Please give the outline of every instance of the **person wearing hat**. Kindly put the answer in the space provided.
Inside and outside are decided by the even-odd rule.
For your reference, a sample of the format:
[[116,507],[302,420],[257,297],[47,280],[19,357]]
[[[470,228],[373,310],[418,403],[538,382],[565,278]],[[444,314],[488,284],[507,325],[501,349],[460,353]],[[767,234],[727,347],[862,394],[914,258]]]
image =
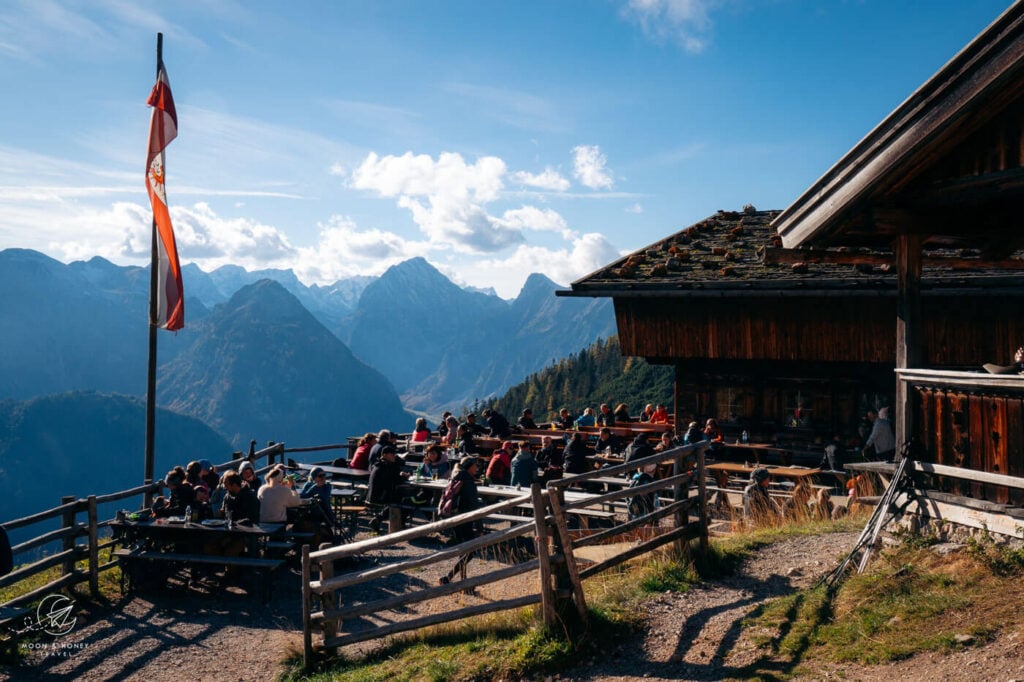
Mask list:
[[332,527],[336,524],[331,504],[331,487],[328,481],[326,472],[320,466],[316,466],[311,469],[308,479],[299,494],[301,499],[316,499],[318,509],[322,514],[324,520]]
[[484,426],[476,422],[476,414],[472,412],[466,415],[466,420],[465,424],[473,436],[485,435],[488,433],[488,429]]
[[531,408],[525,408],[522,412],[518,420],[518,425],[520,429],[531,429],[536,430],[538,427],[534,420],[533,413]]
[[207,485],[208,489],[212,490],[216,488],[219,484],[220,475],[216,471],[215,466],[207,459],[199,459],[200,471],[200,480]]
[[[450,480],[441,501],[447,498],[452,500],[452,515],[464,514],[473,511],[479,507],[478,491],[476,483],[476,479],[479,469],[478,459],[473,456],[465,456],[460,461],[455,474]],[[461,544],[474,538],[477,534],[476,525],[472,522],[457,525],[453,530],[455,544]],[[461,556],[449,572],[438,580],[440,585],[448,584],[458,572],[464,577],[466,566],[473,556],[474,551]]]
[[256,475],[254,465],[248,461],[243,461],[239,467],[238,472],[241,477],[243,485],[247,486],[255,492],[263,485],[263,481]]
[[[390,505],[401,502],[398,486],[409,474],[402,471],[402,463],[398,461],[396,446],[388,444],[382,448],[380,459],[372,465],[368,484],[366,500],[378,510],[370,522],[370,528],[379,533],[382,520],[389,511]],[[399,529],[388,529],[394,531]]]
[[759,525],[771,521],[777,514],[776,505],[769,495],[768,490],[770,483],[770,471],[763,467],[757,467],[751,473],[750,482],[743,492],[743,502],[744,520],[751,525]]
[[187,482],[185,470],[178,466],[167,473],[163,482],[169,492],[167,496],[162,495],[154,500],[152,507],[153,515],[157,517],[179,516],[184,514],[186,508],[194,502],[195,498],[193,487]]

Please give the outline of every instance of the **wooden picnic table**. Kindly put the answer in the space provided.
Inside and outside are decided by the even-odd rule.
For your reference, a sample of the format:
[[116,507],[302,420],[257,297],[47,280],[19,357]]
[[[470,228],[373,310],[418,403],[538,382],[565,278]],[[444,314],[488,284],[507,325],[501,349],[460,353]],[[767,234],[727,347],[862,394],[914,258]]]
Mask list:
[[370,470],[356,469],[348,467],[337,467],[329,465],[302,463],[296,463],[297,468],[308,471],[318,467],[333,477],[335,476],[343,478],[360,480],[369,478],[370,474]]
[[[749,480],[750,475],[757,467],[739,463],[727,462],[718,462],[709,464],[704,467],[714,475],[719,487],[728,488],[728,479],[730,474],[742,476]],[[822,471],[817,468],[789,467],[767,465],[765,467],[773,477],[791,480],[795,483],[801,480],[809,480]]]

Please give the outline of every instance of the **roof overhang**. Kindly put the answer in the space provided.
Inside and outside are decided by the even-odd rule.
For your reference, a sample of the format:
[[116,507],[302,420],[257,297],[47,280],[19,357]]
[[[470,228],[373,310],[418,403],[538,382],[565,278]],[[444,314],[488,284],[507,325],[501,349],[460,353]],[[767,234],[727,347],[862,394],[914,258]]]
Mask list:
[[[844,243],[845,231],[871,232],[872,226],[895,211],[907,210],[907,196],[899,194],[953,146],[997,116],[1024,93],[1024,2],[1018,0],[852,149],[773,222],[786,248],[805,246],[834,246]],[[964,230],[964,226],[943,225],[943,218],[957,212],[949,206],[935,206],[918,212],[917,228],[934,235],[934,230]],[[1005,202],[1005,184],[1005,178],[992,177],[998,199]],[[879,231],[878,240],[892,240],[892,232]]]

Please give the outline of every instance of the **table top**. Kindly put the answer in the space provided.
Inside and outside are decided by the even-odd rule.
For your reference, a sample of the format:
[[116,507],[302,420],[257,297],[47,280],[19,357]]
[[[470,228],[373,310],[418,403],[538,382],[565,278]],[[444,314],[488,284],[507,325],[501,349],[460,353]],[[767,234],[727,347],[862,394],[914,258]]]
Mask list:
[[207,533],[235,533],[251,535],[274,535],[282,531],[286,526],[282,523],[271,523],[246,525],[242,524],[234,524],[233,528],[228,529],[226,523],[210,525],[206,525],[202,522],[187,523],[176,521],[170,521],[166,517],[153,520],[143,521],[112,521],[111,526],[115,528],[154,533],[192,531]]
[[789,467],[766,465],[761,467],[748,466],[740,463],[724,462],[718,462],[706,465],[707,470],[749,475],[756,468],[766,468],[772,476],[791,478],[795,479],[813,476],[822,472],[817,468],[811,468]]
[[[478,484],[477,489],[479,495],[483,497],[504,498],[510,499],[530,494],[530,487],[491,485],[486,486]],[[409,485],[426,489],[443,491],[448,485],[448,479],[433,480],[429,479],[424,479],[418,482],[411,479],[405,482]],[[565,497],[567,501],[574,501],[587,499],[595,496],[587,493],[571,491],[565,491]]]
[[328,465],[322,465],[302,463],[297,463],[297,467],[304,470],[310,470],[316,467],[323,469],[328,474],[352,478],[368,478],[370,474],[370,470],[357,469],[346,467],[336,467]]

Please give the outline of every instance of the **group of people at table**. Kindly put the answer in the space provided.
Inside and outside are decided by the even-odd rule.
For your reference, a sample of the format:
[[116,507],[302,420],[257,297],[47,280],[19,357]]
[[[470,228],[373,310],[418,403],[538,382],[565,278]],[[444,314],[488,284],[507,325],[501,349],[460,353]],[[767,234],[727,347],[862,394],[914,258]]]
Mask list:
[[197,522],[215,518],[224,519],[230,524],[250,525],[255,524],[279,524],[288,522],[288,509],[305,507],[311,510],[313,524],[319,534],[328,535],[335,522],[331,505],[331,489],[324,469],[317,467],[312,469],[303,485],[299,487],[297,474],[289,472],[283,464],[276,464],[265,473],[265,482],[259,478],[251,462],[243,460],[238,469],[220,472],[206,459],[191,461],[186,467],[177,466],[168,472],[163,482],[167,492],[154,499],[151,512],[155,518],[174,517],[191,517],[186,520]]

